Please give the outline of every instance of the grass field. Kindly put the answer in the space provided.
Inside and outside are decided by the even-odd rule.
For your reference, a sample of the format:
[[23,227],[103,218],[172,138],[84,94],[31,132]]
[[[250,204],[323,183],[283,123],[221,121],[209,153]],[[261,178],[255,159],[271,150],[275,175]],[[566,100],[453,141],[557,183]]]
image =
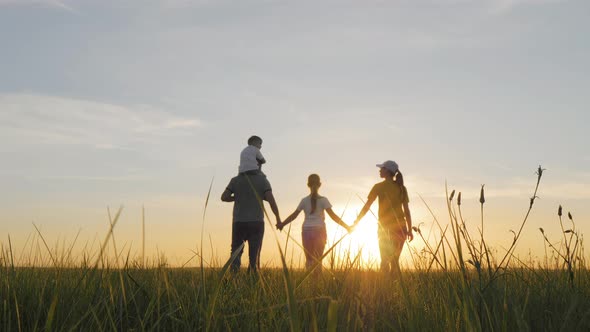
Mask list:
[[[327,250],[322,275],[292,267],[282,254],[282,268],[263,268],[258,275],[242,271],[235,275],[229,273],[228,263],[207,266],[202,258],[198,268],[170,268],[159,258],[146,264],[144,257],[118,256],[110,259],[104,254],[107,246],[116,248],[113,233],[120,211],[111,219],[111,229],[97,252],[75,260],[66,246],[60,251],[50,249],[40,232],[25,259],[16,262],[11,242],[3,243],[0,259],[0,331],[136,330],[175,331],[213,330],[270,331],[285,330],[330,331],[386,330],[437,331],[590,331],[590,274],[585,263],[582,235],[576,230],[573,218],[568,214],[568,227],[564,227],[562,208],[557,211],[562,233],[559,243],[549,241],[543,229],[539,230],[546,242],[547,256],[542,262],[523,261],[513,254],[535,200],[543,170],[539,166],[537,182],[528,210],[510,246],[500,254],[490,248],[483,236],[483,217],[479,234],[469,234],[461,215],[461,194],[448,193],[448,222],[437,222],[442,237],[427,242],[417,227],[415,241],[424,241],[424,251],[411,253],[415,269],[406,269],[398,279],[362,267],[355,259],[334,263],[333,247]],[[486,198],[482,186],[480,200],[482,216]]]
[[350,270],[325,271],[320,278],[309,277],[304,280],[304,271],[295,271],[287,276],[280,270],[264,269],[257,278],[246,273],[220,278],[221,269],[176,269],[164,268],[111,270],[107,269],[89,270],[83,269],[11,268],[3,265],[0,277],[2,305],[0,328],[5,331],[58,330],[156,330],[160,331],[183,330],[418,330],[426,331],[473,330],[522,331],[564,330],[581,331],[590,329],[590,276],[585,271],[575,277],[578,281],[572,288],[564,271],[512,269],[482,292],[478,289],[475,274],[470,273],[466,283],[459,272],[406,272],[401,280],[393,281],[374,271]]

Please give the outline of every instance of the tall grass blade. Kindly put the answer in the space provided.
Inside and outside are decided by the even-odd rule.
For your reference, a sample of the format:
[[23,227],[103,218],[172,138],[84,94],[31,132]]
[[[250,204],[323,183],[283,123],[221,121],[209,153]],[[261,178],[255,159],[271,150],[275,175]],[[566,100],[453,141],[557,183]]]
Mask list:
[[52,326],[55,316],[58,300],[58,295],[56,294],[53,299],[50,305],[47,316],[45,327],[45,331],[52,331]]
[[142,204],[142,220],[141,218],[142,226],[142,268],[145,268],[145,208]]
[[287,266],[283,252],[280,252],[282,267],[283,277],[285,289],[287,297],[287,301],[289,313],[290,330],[294,332],[301,331],[301,323],[299,318],[298,307],[295,297],[293,284]]
[[338,301],[334,300],[331,300],[328,307],[327,326],[327,331],[330,332],[335,332],[337,331],[338,323],[338,311],[339,305]]
[[[116,245],[115,237],[114,236],[114,232],[111,237],[113,246],[113,248],[115,255],[115,261],[116,265],[114,265],[118,268],[119,265],[118,252]],[[113,223],[111,215],[110,209],[111,208],[107,207],[107,212],[109,220],[109,226],[112,227],[113,227]]]
[[214,177],[212,177],[205,201],[202,218],[201,232],[200,241],[200,266],[201,280],[202,286],[201,288],[204,294],[203,298],[207,298],[207,292],[205,273],[204,269],[203,252],[203,239],[205,227],[205,218],[207,209],[214,180]]
[[39,229],[34,222],[33,225],[41,239],[55,267],[57,267],[57,262],[52,253],[44,238]]
[[215,287],[211,298],[208,299],[208,305],[206,311],[206,331],[210,331],[213,320],[213,316],[219,293],[220,290],[223,284],[223,280],[228,270],[231,265],[237,258],[241,253],[244,247],[244,243],[242,243],[232,255],[228,261],[224,265],[218,275],[217,285]]
[[94,265],[95,270],[97,268],[103,256],[106,247],[113,233],[114,228],[116,225],[119,219],[121,213],[123,209],[122,205],[118,210],[113,219],[112,223],[110,223],[109,231],[108,232],[100,248],[99,254]]

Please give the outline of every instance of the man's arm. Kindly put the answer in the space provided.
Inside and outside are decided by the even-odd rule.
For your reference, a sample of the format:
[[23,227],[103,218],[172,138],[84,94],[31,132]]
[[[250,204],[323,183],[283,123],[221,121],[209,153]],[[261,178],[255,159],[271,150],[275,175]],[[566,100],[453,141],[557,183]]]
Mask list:
[[228,189],[225,189],[221,196],[221,200],[225,202],[233,202],[235,201],[235,197],[232,192]]
[[280,220],[279,210],[274,197],[271,190],[269,190],[264,193],[264,200],[265,200],[270,203],[271,209],[272,211],[275,216],[277,223],[277,224],[281,224],[281,218]]

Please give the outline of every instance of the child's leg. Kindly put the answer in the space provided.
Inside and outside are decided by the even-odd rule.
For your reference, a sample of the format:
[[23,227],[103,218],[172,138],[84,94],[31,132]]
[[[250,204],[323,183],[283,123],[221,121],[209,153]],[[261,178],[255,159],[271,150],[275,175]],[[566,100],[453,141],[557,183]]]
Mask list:
[[314,242],[314,246],[312,249],[312,254],[314,258],[314,265],[320,262],[317,266],[315,272],[319,274],[322,269],[321,259],[324,253],[326,242],[327,236],[325,228],[319,228],[315,233]]
[[[304,229],[302,233],[303,245],[306,257],[306,268],[312,268],[321,258],[323,254],[325,248],[326,242],[326,228],[310,228],[308,229]],[[317,272],[321,271],[321,263],[317,267]]]
[[312,265],[313,267],[313,247],[314,233],[312,230],[304,228],[302,231],[302,243],[306,260],[306,268],[311,268]]

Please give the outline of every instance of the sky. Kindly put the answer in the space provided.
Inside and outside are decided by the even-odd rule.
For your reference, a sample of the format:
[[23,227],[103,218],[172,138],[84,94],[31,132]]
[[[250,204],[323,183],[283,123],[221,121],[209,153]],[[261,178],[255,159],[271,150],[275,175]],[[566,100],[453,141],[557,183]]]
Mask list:
[[[5,250],[9,242],[22,257],[37,226],[51,249],[58,251],[72,244],[77,252],[100,245],[109,228],[109,214],[124,206],[114,232],[117,245],[136,257],[141,252],[142,206],[145,210],[146,257],[165,257],[171,265],[195,265],[194,252],[201,251],[208,264],[219,264],[229,257],[232,206],[218,199],[232,176],[236,176],[240,152],[251,134],[263,137],[262,152],[267,160],[264,168],[284,219],[308,193],[306,177],[317,172],[324,182],[320,192],[332,202],[335,212],[351,223],[372,186],[380,180],[375,164],[391,159],[397,162],[405,176],[414,223],[433,239],[434,215],[441,223],[448,223],[444,185],[463,193],[463,211],[468,227],[475,233],[481,221],[478,190],[485,183],[484,230],[488,242],[500,253],[512,242],[512,232],[520,227],[536,182],[535,170],[540,165],[545,169],[536,202],[516,251],[524,257],[544,257],[542,227],[554,243],[561,239],[557,210],[560,204],[573,214],[579,232],[590,231],[590,152],[588,145],[590,86],[589,2],[572,0],[483,0],[353,1],[209,0],[118,1],[0,0],[0,242]],[[364,248],[367,263],[376,252],[376,221],[369,213],[347,245]],[[261,264],[275,267],[279,262],[276,239],[284,245],[286,238],[267,224]],[[302,251],[290,240],[288,256],[299,263]],[[300,241],[302,215],[292,225],[293,240]],[[328,220],[330,241],[342,235],[336,224]],[[410,246],[419,251],[424,243],[415,238]]]

